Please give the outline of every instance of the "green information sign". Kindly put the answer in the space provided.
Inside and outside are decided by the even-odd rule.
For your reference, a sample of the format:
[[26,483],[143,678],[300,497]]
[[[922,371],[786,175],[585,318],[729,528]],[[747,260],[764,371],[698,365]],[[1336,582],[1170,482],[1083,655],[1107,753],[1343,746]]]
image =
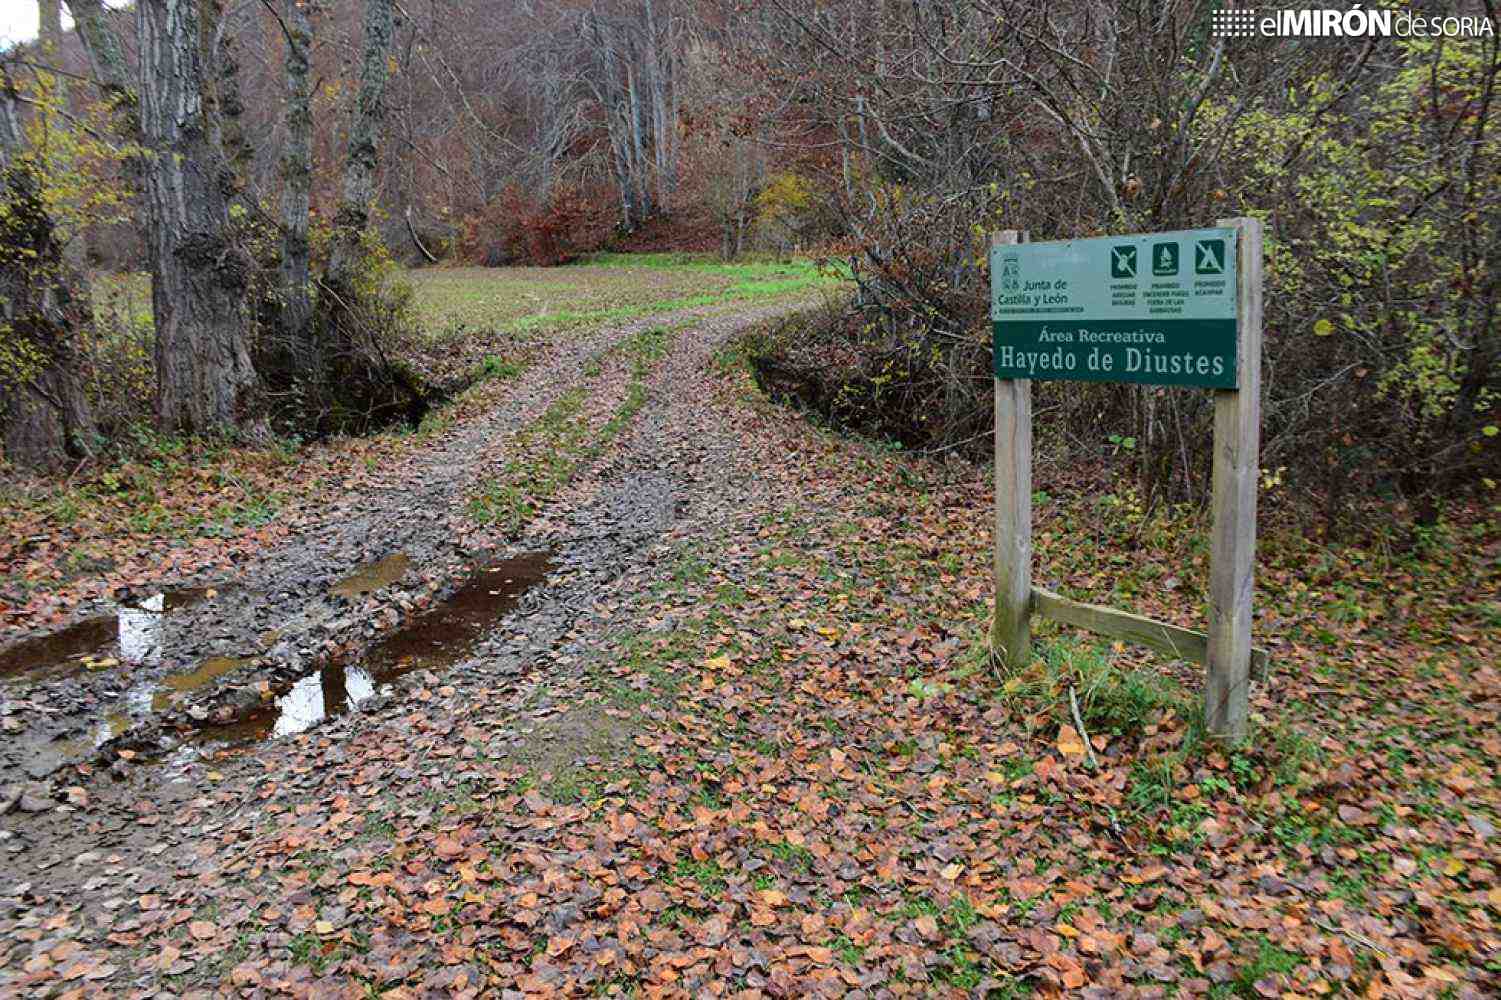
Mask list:
[[1237,288],[1235,271],[1237,231],[1231,227],[1200,230],[1055,242],[1006,244],[992,247],[991,264],[995,373],[998,378],[1134,382],[1236,389]]

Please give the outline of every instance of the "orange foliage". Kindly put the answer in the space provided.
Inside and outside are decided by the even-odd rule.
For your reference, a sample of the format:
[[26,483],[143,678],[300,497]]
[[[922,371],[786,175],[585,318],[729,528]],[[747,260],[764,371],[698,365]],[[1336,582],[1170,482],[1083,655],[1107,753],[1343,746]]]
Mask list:
[[480,211],[465,218],[458,251],[466,261],[491,267],[509,264],[558,265],[602,248],[613,232],[614,203],[608,189],[557,185],[544,200],[539,201],[512,184]]

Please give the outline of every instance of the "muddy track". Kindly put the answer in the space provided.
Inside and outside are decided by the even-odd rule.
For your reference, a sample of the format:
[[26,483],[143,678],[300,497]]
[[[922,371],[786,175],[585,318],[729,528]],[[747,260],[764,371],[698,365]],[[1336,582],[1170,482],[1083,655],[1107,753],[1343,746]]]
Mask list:
[[[623,631],[670,630],[672,621],[634,622],[626,611],[634,595],[657,582],[686,550],[749,528],[775,507],[758,487],[744,409],[706,402],[713,349],[744,327],[796,306],[786,304],[727,317],[670,317],[679,328],[671,349],[651,370],[644,404],[611,449],[567,487],[512,545],[518,550],[551,552],[547,581],[531,589],[440,678],[424,669],[308,733],[249,745],[235,753],[202,755],[190,748],[97,769],[91,782],[67,769],[67,781],[83,781],[71,802],[61,788],[43,812],[0,815],[0,937],[33,954],[62,945],[88,957],[92,985],[109,989],[221,990],[223,969],[174,960],[130,944],[140,906],[179,900],[206,884],[230,906],[257,896],[261,849],[250,831],[272,831],[288,810],[317,812],[347,795],[402,796],[404,789],[359,785],[367,762],[394,742],[422,748],[402,774],[428,788],[463,787],[476,717],[485,719],[485,754],[546,768],[630,748],[630,727],[591,692],[590,673]],[[350,525],[328,519],[330,537],[268,553],[261,573],[278,572],[277,616],[294,606],[312,626],[298,644],[308,649],[350,611],[324,595],[356,563],[400,549],[422,559],[469,557],[445,547],[446,513],[412,516],[413,496],[451,505],[478,470],[459,467],[547,404],[573,376],[568,363],[541,364],[510,403],[462,428],[431,460],[433,482],[414,470],[398,499],[357,498],[341,507]],[[187,610],[205,628],[231,629],[241,622],[259,623],[247,584],[237,603],[206,603]],[[25,981],[24,967],[0,962],[0,992]],[[595,345],[607,345],[648,325],[670,325],[660,319],[600,334]],[[387,607],[414,592],[397,584],[378,595]],[[343,626],[364,634],[369,620]]]
[[[551,561],[527,564],[546,571],[546,585],[512,595],[491,611],[510,612],[501,624],[474,639],[444,678],[519,676],[540,649],[550,649],[591,610],[592,594],[642,560],[642,553],[704,496],[734,496],[734,444],[704,425],[705,410],[673,387],[692,383],[715,345],[735,330],[796,307],[785,303],[715,319],[709,310],[691,310],[599,330],[550,349],[527,369],[500,405],[453,428],[383,482],[345,497],[230,579],[185,581],[203,587],[179,608],[129,615],[148,624],[145,633],[106,642],[94,655],[106,669],[65,673],[0,688],[6,731],[0,762],[0,829],[9,828],[0,857],[35,842],[21,811],[69,810],[67,788],[85,786],[91,799],[136,782],[136,772],[180,773],[201,755],[194,744],[302,730],[348,710],[378,711],[390,694],[364,678],[359,692],[342,671],[402,626],[466,585],[478,568],[517,553],[551,553]],[[583,379],[580,371],[646,329],[677,328],[675,347],[650,370],[647,401],[620,439],[515,539],[476,529],[465,514],[465,498],[506,453],[509,440]],[[619,365],[604,365],[599,393],[616,400],[623,377]],[[115,609],[84,608],[78,619],[102,621],[113,632]],[[301,716],[287,727],[275,708],[301,696]]]

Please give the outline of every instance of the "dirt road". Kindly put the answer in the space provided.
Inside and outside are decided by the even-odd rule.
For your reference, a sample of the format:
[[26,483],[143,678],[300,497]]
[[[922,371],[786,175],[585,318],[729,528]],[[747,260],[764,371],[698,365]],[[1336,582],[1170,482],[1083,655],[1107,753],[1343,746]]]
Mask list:
[[[719,346],[774,307],[731,317],[684,314],[602,331],[537,359],[497,404],[417,442],[405,464],[379,469],[305,529],[206,591],[143,596],[126,614],[128,640],[85,676],[78,703],[37,701],[4,751],[18,770],[63,736],[80,749],[0,813],[0,996],[1030,996],[1495,995],[1497,680],[1494,629],[1413,626],[1478,606],[1464,566],[1432,565],[1404,619],[1386,626],[1308,589],[1306,545],[1268,542],[1258,589],[1258,633],[1278,651],[1278,682],[1252,691],[1259,735],[1244,747],[1210,745],[1197,736],[1196,666],[1052,633],[1024,674],[996,678],[984,657],[994,499],[983,468],[840,436],[762,398]],[[1143,611],[1191,626],[1208,583],[1192,525],[1131,522],[1115,485],[1065,463],[1038,461],[1036,577],[1081,595],[1128,585]],[[1379,608],[1391,584],[1382,563],[1357,550],[1330,572]],[[121,728],[94,713],[123,701]],[[63,677],[26,690],[67,691]]]
[[[0,749],[0,784],[10,788],[0,851],[7,872],[0,903],[0,933],[45,927],[48,912],[108,925],[122,899],[170,892],[176,876],[199,862],[229,821],[246,830],[281,802],[315,803],[349,792],[328,766],[347,757],[350,743],[401,746],[452,726],[482,703],[496,724],[485,753],[562,763],[598,744],[629,740],[628,726],[594,707],[581,710],[572,695],[588,650],[597,649],[612,627],[668,629],[671,622],[613,622],[612,606],[656,578],[687,540],[713,537],[760,514],[745,433],[710,398],[705,382],[714,351],[733,333],[790,308],[784,304],[724,317],[703,309],[600,330],[580,342],[559,346],[527,370],[503,406],[464,423],[373,489],[350,495],[296,537],[248,564],[238,578],[191,582],[166,596],[181,603],[123,609],[117,636],[97,648],[101,669],[57,673],[24,688],[21,727]],[[504,462],[509,442],[595,369],[592,396],[618,401],[628,372],[611,351],[648,328],[667,330],[671,349],[650,368],[644,404],[623,433],[513,540],[476,527],[465,506],[477,483]],[[424,773],[444,784],[451,765],[439,742]],[[124,967],[90,981],[135,979]],[[410,655],[385,657],[383,674],[370,661],[393,649]]]

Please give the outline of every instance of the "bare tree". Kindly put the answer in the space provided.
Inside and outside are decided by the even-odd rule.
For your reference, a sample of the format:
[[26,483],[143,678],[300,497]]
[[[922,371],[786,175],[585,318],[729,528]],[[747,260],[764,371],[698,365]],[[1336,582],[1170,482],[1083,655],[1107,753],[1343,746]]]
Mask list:
[[335,219],[335,242],[328,269],[327,283],[336,291],[350,288],[354,273],[363,257],[363,240],[369,224],[374,199],[379,140],[385,117],[385,91],[389,76],[389,63],[394,27],[394,0],[365,0],[360,88],[351,128],[343,174],[341,197]]
[[756,198],[764,183],[766,170],[766,149],[754,140],[726,134],[713,141],[718,148],[701,156],[710,173],[705,192],[710,210],[720,229],[721,257],[726,261],[736,259],[744,249],[745,237],[753,220]]
[[137,7],[141,68],[141,131],[147,155],[143,176],[156,333],[157,413],[160,426],[169,431],[200,433],[239,428],[252,417],[250,410],[256,379],[249,351],[249,314],[246,302],[250,261],[229,239],[228,192],[233,188],[223,159],[221,125],[205,71],[204,38],[212,38],[214,24],[221,11],[216,0],[140,0]]
[[284,114],[287,136],[282,148],[280,166],[282,186],[280,210],[281,234],[281,256],[279,267],[280,334],[287,340],[294,363],[304,374],[312,374],[317,352],[312,343],[310,281],[309,217],[312,176],[311,54],[313,31],[305,0],[282,0],[282,23],[286,41],[285,72],[286,107]]
[[591,68],[583,75],[586,85],[602,109],[607,122],[614,173],[622,201],[622,221],[627,229],[638,225],[664,209],[676,183],[677,168],[675,59],[672,54],[676,24],[671,4],[662,0],[663,14],[659,18],[655,4],[615,9],[596,3],[585,14],[579,37],[587,45],[576,57]]

